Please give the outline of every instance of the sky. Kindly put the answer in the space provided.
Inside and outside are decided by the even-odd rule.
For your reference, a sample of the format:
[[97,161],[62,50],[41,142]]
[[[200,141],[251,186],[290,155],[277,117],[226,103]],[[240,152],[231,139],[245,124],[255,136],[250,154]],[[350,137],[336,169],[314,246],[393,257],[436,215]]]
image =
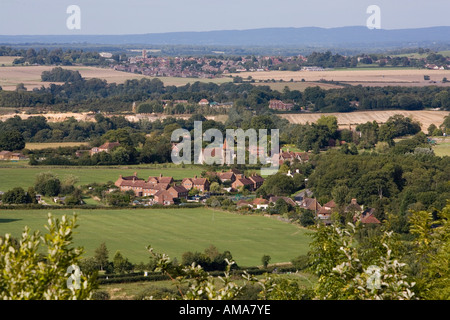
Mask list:
[[[138,34],[189,31],[236,30],[278,27],[320,27],[327,28],[349,26],[365,26],[370,15],[366,12],[369,5],[377,5],[381,10],[381,29],[398,29],[440,26],[450,26],[450,0],[293,0],[146,0],[0,0],[0,35],[40,35],[93,34],[97,35],[116,34]],[[66,22],[71,15],[66,12],[69,5],[77,5],[80,9],[79,29],[69,29]]]

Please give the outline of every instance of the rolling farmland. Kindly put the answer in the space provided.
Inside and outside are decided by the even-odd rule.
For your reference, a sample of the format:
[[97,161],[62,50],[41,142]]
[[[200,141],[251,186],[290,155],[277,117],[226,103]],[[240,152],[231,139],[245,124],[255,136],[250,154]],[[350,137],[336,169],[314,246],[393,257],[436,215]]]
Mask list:
[[[400,68],[396,69],[382,68],[359,68],[354,69],[341,69],[321,71],[273,71],[251,72],[244,72],[237,74],[233,74],[233,76],[239,75],[244,78],[250,76],[256,81],[261,81],[273,79],[277,81],[282,80],[289,83],[291,79],[296,82],[304,80],[307,82],[315,82],[323,80],[340,82],[354,85],[377,86],[424,86],[429,85],[450,86],[450,83],[440,83],[444,77],[450,78],[450,70],[436,70],[420,69]],[[430,81],[424,80],[424,75],[430,75]],[[437,83],[429,83],[434,80]]]
[[[52,82],[41,82],[41,72],[53,70],[54,66],[6,66],[0,68],[0,86],[5,90],[15,90],[18,83],[23,83],[28,90],[32,90],[34,88],[39,88],[42,86],[48,87]],[[147,78],[151,79],[154,77],[148,77],[143,75],[118,71],[112,69],[95,67],[81,66],[64,66],[64,69],[76,71],[79,71],[82,77],[86,79],[99,78],[105,80],[109,83],[123,83],[127,80]],[[178,86],[184,85],[188,83],[193,83],[197,81],[221,83],[233,81],[231,78],[203,79],[198,78],[158,77],[167,86],[171,85]],[[0,65],[2,64],[0,59]]]
[[444,117],[450,114],[448,111],[440,111],[420,110],[416,111],[398,110],[386,110],[382,111],[361,111],[346,113],[309,113],[287,114],[280,114],[279,116],[288,120],[292,123],[302,124],[315,122],[322,116],[327,116],[332,115],[337,118],[339,127],[349,129],[350,127],[354,129],[356,125],[368,122],[376,121],[379,124],[387,122],[388,118],[397,114],[403,115],[421,123],[422,130],[426,132],[429,125],[433,123],[437,126],[440,126],[444,120]]
[[[74,231],[74,246],[84,246],[87,256],[93,256],[95,250],[103,241],[107,245],[111,260],[117,250],[134,263],[142,262],[147,263],[150,255],[145,246],[152,245],[157,252],[166,253],[172,258],[176,257],[181,262],[181,255],[187,251],[202,251],[211,245],[216,246],[219,251],[229,250],[232,254],[235,261],[242,266],[252,266],[261,264],[261,258],[264,254],[272,256],[271,263],[288,262],[295,257],[307,253],[311,239],[307,234],[311,232],[297,226],[274,219],[258,215],[242,215],[202,208],[184,209],[145,209],[75,210],[78,215],[77,223],[79,227]],[[1,210],[0,215],[0,236],[9,233],[15,237],[19,237],[25,225],[46,234],[45,226],[47,222],[47,210]],[[59,218],[64,214],[70,217],[74,210],[53,210],[52,214]]]

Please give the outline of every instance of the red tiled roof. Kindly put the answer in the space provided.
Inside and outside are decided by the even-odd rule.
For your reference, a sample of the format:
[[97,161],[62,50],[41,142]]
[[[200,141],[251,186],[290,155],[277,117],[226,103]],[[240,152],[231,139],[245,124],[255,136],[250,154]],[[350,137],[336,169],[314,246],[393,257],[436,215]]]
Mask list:
[[335,208],[336,206],[336,202],[335,204],[334,200],[332,200],[323,205],[323,207]]
[[235,174],[241,174],[243,173],[239,170],[235,168],[231,168],[229,171],[229,172],[233,172]]
[[209,181],[205,178],[195,178],[193,179],[192,180],[193,184],[196,185],[203,185],[207,184],[207,181]]
[[361,218],[361,222],[364,223],[380,224],[381,222],[371,214],[369,215],[367,215]]
[[326,207],[321,207],[317,213],[320,214],[331,214],[331,210],[324,208]]
[[263,198],[256,198],[253,200],[253,204],[257,205],[260,204],[268,204],[269,202],[269,201]]
[[120,143],[118,142],[107,142],[105,143],[98,148],[103,149],[109,149],[109,150],[120,145]]
[[226,179],[231,179],[234,175],[234,173],[232,172],[224,172],[226,173],[221,173],[219,176],[219,178],[223,180]]
[[260,176],[255,174],[255,175],[250,176],[249,179],[253,181],[254,183],[263,182],[264,182],[264,179]]
[[244,185],[252,185],[254,182],[244,177],[244,178],[237,179],[236,181],[238,181],[242,183]]
[[184,187],[179,185],[175,185],[175,186],[170,187],[175,190],[178,193],[186,193],[189,191]]
[[305,197],[302,202],[302,207],[307,209],[310,210],[314,210],[319,209],[322,207],[315,199],[311,198],[307,198]]
[[269,201],[274,203],[278,201],[280,199],[282,199],[287,203],[293,206],[296,206],[296,204],[291,198],[287,197],[277,196],[273,196],[272,198],[271,196]]

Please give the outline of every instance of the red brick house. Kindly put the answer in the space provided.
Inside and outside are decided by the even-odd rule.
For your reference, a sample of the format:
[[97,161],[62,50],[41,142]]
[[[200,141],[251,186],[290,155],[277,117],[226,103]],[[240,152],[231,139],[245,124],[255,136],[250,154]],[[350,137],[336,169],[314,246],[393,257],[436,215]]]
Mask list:
[[151,183],[157,184],[159,183],[170,184],[174,182],[173,178],[171,177],[165,177],[161,174],[157,177],[150,176],[147,181]]
[[294,107],[294,104],[290,103],[285,103],[282,101],[274,99],[271,99],[269,103],[269,108],[274,110],[289,111]]
[[280,156],[279,163],[282,164],[286,161],[293,162],[294,160],[298,160],[299,162],[304,163],[309,161],[309,153],[305,152],[293,152],[288,150],[286,151],[281,151],[280,149]]
[[260,186],[261,187],[264,182],[264,178],[256,174],[252,174],[248,179],[252,181],[253,183],[253,190],[257,190]]
[[115,184],[122,192],[130,190],[134,192],[136,196],[140,197],[144,196],[151,196],[155,195],[159,191],[166,190],[170,187],[170,183],[166,183],[174,181],[172,177],[163,177],[166,179],[158,179],[154,180],[153,177],[149,177],[149,180],[145,181],[145,180],[138,177],[136,172],[134,175],[123,177],[121,174]]
[[193,177],[195,178],[187,178],[183,179],[181,185],[188,190],[195,189],[196,189],[202,192],[208,191],[210,186],[209,180],[206,178],[197,178],[197,176]]
[[170,205],[174,204],[174,198],[172,194],[167,190],[160,190],[154,195],[154,199],[156,203],[163,205]]
[[174,198],[179,199],[183,198],[186,199],[188,195],[188,190],[184,187],[179,185],[177,186],[172,186],[167,190]]
[[254,182],[251,180],[245,177],[241,177],[243,178],[237,178],[231,185],[234,190],[237,190],[242,187],[247,188],[251,191],[254,191]]

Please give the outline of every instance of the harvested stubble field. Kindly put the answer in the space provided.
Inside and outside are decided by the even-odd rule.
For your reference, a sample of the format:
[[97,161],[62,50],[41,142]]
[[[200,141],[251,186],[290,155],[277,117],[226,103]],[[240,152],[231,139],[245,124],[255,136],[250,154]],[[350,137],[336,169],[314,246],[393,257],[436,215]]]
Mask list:
[[321,116],[327,116],[332,115],[336,117],[340,128],[353,129],[359,124],[375,121],[380,124],[384,123],[392,116],[399,114],[412,119],[421,123],[422,131],[427,132],[427,129],[430,124],[434,124],[439,127],[444,122],[444,117],[450,114],[448,111],[442,111],[420,110],[416,111],[398,110],[385,110],[383,111],[362,111],[347,113],[309,113],[287,114],[280,114],[279,116],[288,120],[292,123],[301,124],[316,122]]
[[50,148],[67,147],[86,146],[90,144],[87,142],[51,142],[49,143],[26,143],[25,149],[32,150],[40,150]]
[[[291,79],[295,82],[300,81],[303,79],[307,82],[315,82],[323,80],[332,81],[357,85],[390,85],[395,86],[399,85],[406,86],[420,86],[433,85],[450,86],[450,83],[441,83],[444,77],[450,78],[450,70],[409,69],[405,68],[397,69],[378,68],[374,69],[344,69],[320,71],[274,71],[252,72],[244,72],[232,75],[246,78],[250,75],[255,81],[264,80],[269,80],[273,79],[277,81],[282,80],[288,83]],[[425,75],[431,76],[429,81],[424,80]],[[433,81],[437,83],[429,83]]]
[[[0,68],[0,86],[5,90],[15,90],[18,83],[23,83],[28,90],[32,90],[34,88],[39,88],[43,85],[46,87],[50,85],[50,82],[41,82],[41,72],[53,70],[54,66],[6,66]],[[148,77],[143,75],[118,71],[112,69],[95,67],[79,66],[63,66],[64,69],[79,71],[82,77],[86,79],[99,78],[105,80],[109,83],[123,83],[127,80],[147,78],[151,79],[155,77]],[[159,77],[160,80],[163,81],[166,86],[172,85],[179,86],[198,81],[205,82],[225,83],[233,80],[230,78],[205,79],[201,78],[187,78],[165,77]]]
[[15,57],[7,56],[0,56],[0,66],[11,66],[13,62],[17,57],[13,56]]
[[313,87],[318,86],[323,89],[327,90],[330,89],[336,89],[344,87],[339,85],[329,83],[319,82],[301,82],[303,81],[295,82],[287,82],[283,81],[281,82],[258,82],[252,83],[253,85],[260,86],[268,86],[273,90],[275,90],[281,92],[283,91],[285,87],[287,87],[291,90],[298,90],[302,92],[307,88],[309,87]]

